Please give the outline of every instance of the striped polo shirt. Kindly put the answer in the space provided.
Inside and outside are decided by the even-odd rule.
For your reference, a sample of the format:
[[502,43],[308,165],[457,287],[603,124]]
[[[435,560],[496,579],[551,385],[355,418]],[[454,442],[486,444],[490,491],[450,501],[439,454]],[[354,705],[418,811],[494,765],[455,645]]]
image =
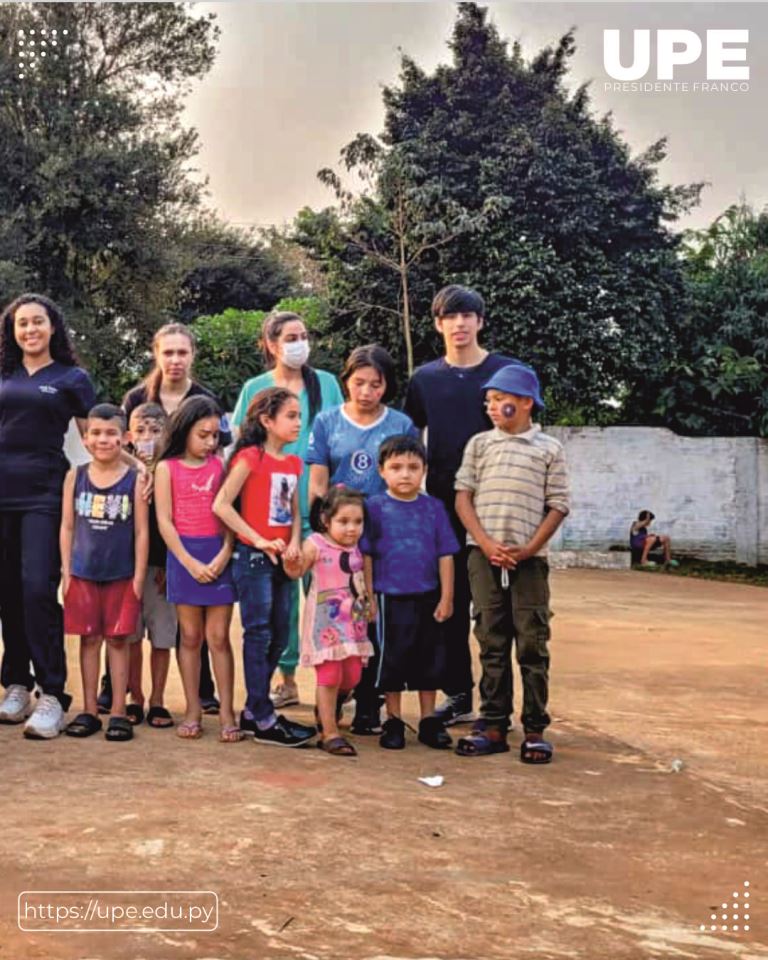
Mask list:
[[[481,525],[490,537],[508,545],[522,546],[530,540],[549,509],[555,509],[565,514],[569,512],[569,487],[566,463],[562,444],[556,439],[543,433],[539,424],[533,424],[527,431],[517,434],[508,434],[497,428],[473,436],[466,445],[461,466],[455,478],[455,490],[472,492],[474,507]],[[546,544],[536,556],[547,556]],[[473,538],[468,534],[467,543],[474,544]]]

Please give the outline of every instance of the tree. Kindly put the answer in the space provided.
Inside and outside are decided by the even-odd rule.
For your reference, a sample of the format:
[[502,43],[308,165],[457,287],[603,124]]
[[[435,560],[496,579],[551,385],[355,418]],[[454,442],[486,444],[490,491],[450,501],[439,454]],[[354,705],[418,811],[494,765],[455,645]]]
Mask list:
[[670,363],[651,368],[642,390],[635,397],[636,411],[644,420],[661,423],[681,433],[697,435],[749,435],[768,436],[768,211],[757,213],[744,201],[730,207],[706,229],[686,232],[684,253],[688,298],[679,332],[679,351]]
[[[430,296],[446,282],[462,282],[480,289],[489,304],[485,343],[535,364],[546,386],[550,416],[556,419],[576,410],[581,418],[603,417],[642,383],[650,354],[656,360],[675,356],[679,305],[684,298],[683,271],[678,255],[679,240],[668,224],[699,199],[700,184],[672,187],[659,185],[657,169],[667,149],[662,139],[634,158],[609,117],[593,117],[586,86],[569,92],[564,81],[575,46],[572,32],[526,62],[517,43],[510,51],[482,7],[461,2],[451,41],[453,61],[429,74],[404,55],[398,84],[384,90],[385,121],[381,139],[390,153],[406,150],[422,195],[440,197],[419,210],[424,223],[440,222],[440,205],[448,200],[468,218],[483,217],[477,229],[462,233],[412,266],[409,276],[415,322],[414,352],[418,363],[433,356],[438,346],[429,317]],[[321,223],[304,216],[296,234],[325,265],[331,301],[341,322],[348,323],[355,302],[379,302],[386,282],[339,234],[339,221],[326,214],[322,223],[329,233],[317,235]],[[375,197],[384,210],[390,200],[381,188]]]
[[377,265],[395,273],[399,289],[396,308],[385,303],[360,303],[365,308],[387,312],[399,319],[405,344],[407,372],[411,375],[414,368],[414,355],[412,334],[410,281],[412,270],[427,255],[482,226],[492,202],[486,200],[485,209],[473,216],[451,198],[445,196],[438,182],[426,182],[422,171],[409,154],[408,143],[388,150],[373,136],[360,134],[340,152],[347,171],[353,171],[366,187],[363,195],[357,195],[343,186],[337,174],[329,168],[319,171],[318,178],[334,190],[340,209],[338,226],[349,243]]
[[189,164],[197,149],[197,135],[179,123],[184,96],[192,80],[202,77],[213,63],[217,31],[212,16],[194,17],[180,4],[25,3],[0,5],[0,167],[4,172],[0,186],[0,293],[5,301],[27,286],[49,294],[64,305],[80,349],[102,390],[115,397],[134,373],[131,357],[176,302],[185,264],[178,251],[189,220],[197,215],[205,184],[192,178]]
[[211,216],[205,216],[189,230],[183,241],[184,258],[189,260],[190,268],[181,281],[177,314],[185,322],[191,322],[201,315],[215,315],[227,309],[242,310],[265,310],[280,299],[298,291],[298,279],[293,270],[287,266],[279,251],[252,234],[221,223]]

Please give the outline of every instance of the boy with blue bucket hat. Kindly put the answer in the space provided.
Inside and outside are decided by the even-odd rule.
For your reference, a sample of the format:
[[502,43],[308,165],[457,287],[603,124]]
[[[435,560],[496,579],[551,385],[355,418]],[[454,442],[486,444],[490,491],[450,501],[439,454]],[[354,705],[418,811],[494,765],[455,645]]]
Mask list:
[[547,763],[552,759],[553,747],[542,736],[551,719],[547,713],[550,621],[547,544],[569,511],[569,488],[564,451],[559,441],[543,433],[530,417],[535,408],[544,408],[537,374],[523,365],[508,365],[496,371],[484,385],[486,407],[494,429],[472,436],[465,449],[462,464],[456,476],[456,511],[467,531],[469,582],[478,619],[476,634],[481,648],[481,713],[470,734],[459,740],[455,751],[462,756],[481,756],[509,751],[507,737],[513,708],[511,655],[514,642],[523,688],[521,761],[529,763]]

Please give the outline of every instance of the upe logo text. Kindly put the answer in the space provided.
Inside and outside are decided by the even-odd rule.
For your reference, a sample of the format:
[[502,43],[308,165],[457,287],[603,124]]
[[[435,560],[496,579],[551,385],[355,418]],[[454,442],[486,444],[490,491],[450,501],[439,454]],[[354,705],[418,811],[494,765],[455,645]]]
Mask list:
[[697,32],[685,29],[633,30],[632,58],[631,65],[623,66],[621,55],[621,30],[607,28],[604,32],[604,67],[609,76],[617,80],[630,81],[645,77],[651,66],[651,32],[656,33],[656,80],[673,80],[675,67],[694,64],[701,56],[706,46],[706,76],[708,80],[749,80],[750,70],[749,65],[737,66],[732,64],[746,61],[746,46],[749,40],[749,29],[707,29],[705,45]]

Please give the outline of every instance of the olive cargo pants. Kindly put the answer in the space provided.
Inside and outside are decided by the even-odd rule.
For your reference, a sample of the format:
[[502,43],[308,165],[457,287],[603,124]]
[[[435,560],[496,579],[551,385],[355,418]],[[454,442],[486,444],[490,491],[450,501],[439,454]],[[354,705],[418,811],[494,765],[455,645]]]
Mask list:
[[534,557],[520,563],[517,568],[509,571],[509,588],[501,588],[501,568],[491,565],[479,548],[471,547],[468,564],[470,586],[477,619],[476,635],[479,642],[482,673],[480,684],[481,706],[480,713],[487,725],[506,733],[513,710],[512,646],[514,641],[523,685],[522,722],[525,732],[540,733],[551,723],[547,712],[550,626],[548,563],[543,558]]

